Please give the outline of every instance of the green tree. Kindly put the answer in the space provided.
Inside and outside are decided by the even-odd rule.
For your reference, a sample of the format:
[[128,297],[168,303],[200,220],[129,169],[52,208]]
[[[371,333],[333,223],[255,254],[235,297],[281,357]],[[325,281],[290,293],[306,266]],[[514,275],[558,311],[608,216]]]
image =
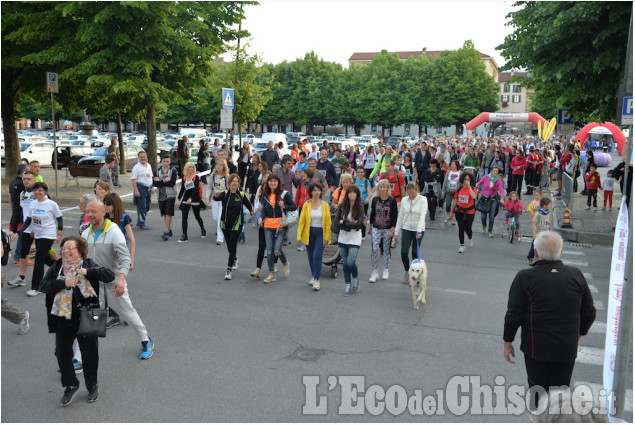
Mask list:
[[535,2],[521,1],[514,4],[519,9],[509,13],[507,25],[513,27],[513,31],[497,49],[507,61],[502,70],[525,69],[530,73],[523,84],[535,90],[536,95],[535,108],[544,108],[549,104],[555,105],[553,109],[561,107],[571,108],[578,120],[591,121],[615,120],[618,86],[623,76],[630,17],[632,10],[632,2],[551,2],[541,1]]
[[474,47],[472,42],[468,40],[464,44],[462,48],[454,51],[445,51],[437,58],[433,59],[433,65],[431,94],[433,99],[432,120],[437,126],[456,126],[456,132],[460,134],[462,125],[483,111],[494,111],[497,106],[498,83],[486,72],[480,59],[480,54]]

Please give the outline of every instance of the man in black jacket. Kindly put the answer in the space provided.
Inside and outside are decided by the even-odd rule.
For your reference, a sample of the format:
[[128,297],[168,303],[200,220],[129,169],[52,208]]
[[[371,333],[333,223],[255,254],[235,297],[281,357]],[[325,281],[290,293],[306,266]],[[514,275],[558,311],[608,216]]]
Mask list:
[[576,268],[564,265],[560,260],[563,242],[562,238],[556,232],[540,232],[534,243],[537,261],[535,267],[519,271],[511,285],[504,327],[504,358],[510,363],[514,363],[515,352],[512,343],[519,327],[521,327],[521,350],[524,354],[529,387],[533,394],[532,409],[535,409],[539,394],[533,387],[540,386],[548,392],[550,387],[569,386],[576,357],[580,337],[587,334],[595,318],[596,312],[588,285],[582,273]]

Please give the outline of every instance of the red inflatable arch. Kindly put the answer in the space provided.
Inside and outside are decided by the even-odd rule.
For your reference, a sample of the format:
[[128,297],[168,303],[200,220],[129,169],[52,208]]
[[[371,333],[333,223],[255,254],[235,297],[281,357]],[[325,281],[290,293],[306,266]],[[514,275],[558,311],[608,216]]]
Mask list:
[[486,122],[531,122],[537,125],[540,121],[543,126],[548,122],[544,118],[537,113],[497,113],[483,112],[474,118],[466,124],[466,130],[472,130]]
[[623,153],[621,152],[626,140],[626,137],[620,129],[619,127],[612,123],[608,122],[600,123],[595,122],[588,124],[579,131],[573,140],[580,142],[582,144],[588,137],[591,130],[596,127],[602,126],[609,130],[614,138],[618,145],[618,154],[620,155]]

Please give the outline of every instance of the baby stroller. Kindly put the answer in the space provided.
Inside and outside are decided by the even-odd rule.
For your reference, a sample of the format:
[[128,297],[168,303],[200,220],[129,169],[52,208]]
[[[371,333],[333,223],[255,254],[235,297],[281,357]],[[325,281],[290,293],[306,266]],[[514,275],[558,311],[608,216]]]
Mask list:
[[[331,232],[331,244],[325,246],[323,251],[322,258],[322,263],[327,266],[331,266],[331,276],[336,279],[338,275],[338,265],[341,261],[341,257],[338,246],[337,241],[337,234]],[[331,219],[334,220],[335,218],[336,209],[331,207]]]

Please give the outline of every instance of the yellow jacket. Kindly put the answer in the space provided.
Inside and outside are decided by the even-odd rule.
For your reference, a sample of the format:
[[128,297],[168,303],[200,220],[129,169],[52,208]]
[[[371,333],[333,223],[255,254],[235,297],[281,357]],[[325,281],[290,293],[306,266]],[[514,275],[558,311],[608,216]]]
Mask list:
[[[301,241],[304,245],[309,245],[309,232],[311,224],[311,198],[305,202],[299,218],[297,234],[297,239]],[[323,237],[329,244],[331,241],[331,219],[329,206],[325,203],[321,201]]]

